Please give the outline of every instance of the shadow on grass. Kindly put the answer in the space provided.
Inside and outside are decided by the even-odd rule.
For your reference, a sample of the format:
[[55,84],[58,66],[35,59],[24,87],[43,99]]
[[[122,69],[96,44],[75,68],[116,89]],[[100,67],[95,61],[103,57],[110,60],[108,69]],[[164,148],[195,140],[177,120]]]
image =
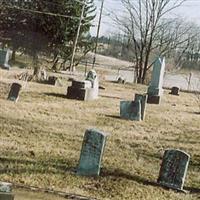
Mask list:
[[18,67],[22,69],[25,68],[27,68],[27,65],[29,64],[19,61],[11,61],[10,64]]
[[140,184],[147,185],[155,186],[155,187],[159,186],[158,183],[150,181],[142,177],[135,175],[131,174],[128,172],[121,170],[117,169],[110,171],[112,170],[104,170],[106,169],[102,170],[101,176],[103,177],[112,176],[110,177],[121,178],[127,179],[133,181],[134,181]]
[[118,119],[122,119],[123,121],[123,119],[119,117],[121,116],[113,115],[105,115],[105,117],[113,118]]
[[198,112],[192,111],[194,112],[190,111],[186,111],[186,113],[193,114],[200,115],[200,111]]
[[123,98],[116,96],[107,95],[103,94],[105,95],[101,95],[99,96],[105,98],[118,99],[123,99]]
[[[166,190],[170,190],[170,188],[166,187],[161,185],[156,182],[148,180],[146,178],[136,175],[131,174],[128,172],[121,170],[115,169],[117,170],[108,170],[104,169],[103,171],[102,169],[101,175],[102,177],[106,177],[110,176],[116,178],[121,178],[137,182],[137,183],[150,186],[156,187],[160,187]],[[177,190],[171,189],[176,192],[187,193],[195,194],[200,193],[200,189],[199,188],[189,187],[184,187],[184,190]]]
[[50,96],[61,98],[63,98],[67,99],[66,95],[65,94],[53,93],[44,93],[45,95]]
[[200,193],[200,188],[188,187],[184,187],[185,190],[192,194],[195,194]]
[[29,172],[30,173],[51,173],[55,174],[56,173],[61,174],[65,174],[67,172],[65,171],[71,172],[75,172],[76,170],[76,168],[71,166],[77,166],[72,162],[74,161],[65,161],[61,159],[49,160],[44,160],[40,161],[17,158],[1,157],[0,158],[0,162],[2,166],[1,167],[0,172],[1,174],[6,173],[12,173],[17,174]]

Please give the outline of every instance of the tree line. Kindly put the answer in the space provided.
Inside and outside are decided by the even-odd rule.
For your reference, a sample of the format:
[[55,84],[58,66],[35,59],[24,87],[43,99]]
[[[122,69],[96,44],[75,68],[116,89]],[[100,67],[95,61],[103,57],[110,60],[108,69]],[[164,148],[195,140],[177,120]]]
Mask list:
[[111,17],[121,32],[108,38],[102,37],[98,40],[105,46],[104,50],[103,47],[100,52],[104,54],[113,56],[133,62],[136,71],[138,83],[144,83],[147,72],[152,66],[157,56],[165,56],[171,60],[174,66],[179,67],[195,66],[200,69],[199,58],[200,60],[200,43],[199,36],[200,30],[197,24],[187,22],[179,17],[170,17],[170,13],[179,7],[181,7],[187,0],[172,1],[168,0],[121,0],[125,12],[121,14],[113,12]]

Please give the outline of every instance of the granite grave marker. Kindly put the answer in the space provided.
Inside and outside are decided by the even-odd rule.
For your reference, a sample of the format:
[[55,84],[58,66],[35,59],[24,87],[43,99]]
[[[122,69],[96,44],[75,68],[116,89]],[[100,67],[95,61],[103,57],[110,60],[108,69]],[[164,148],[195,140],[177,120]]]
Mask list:
[[78,175],[89,176],[98,176],[100,172],[101,162],[105,146],[107,136],[108,135],[95,129],[88,129],[90,130],[86,130],[83,141],[82,146],[80,158],[78,167],[77,172]]
[[155,104],[159,104],[160,102],[160,98],[163,94],[163,88],[162,90],[164,74],[165,70],[165,58],[158,58],[155,62],[153,68],[151,80],[150,84],[147,91],[148,96],[147,103]]
[[138,101],[121,101],[120,104],[120,117],[124,119],[135,120],[140,121],[141,119],[141,102],[140,100]]
[[15,101],[16,103],[19,97],[19,93],[21,89],[22,86],[21,85],[17,83],[13,83],[11,86],[11,88],[8,96],[8,100]]
[[145,118],[145,112],[147,100],[148,95],[146,94],[135,94],[135,101],[140,101],[141,103],[141,120],[144,120]]
[[72,99],[83,100],[87,101],[88,100],[93,100],[98,98],[98,93],[99,87],[98,78],[96,73],[94,70],[90,70],[92,71],[89,71],[87,76],[85,80],[83,81],[76,80],[72,80],[72,86],[68,87],[67,92],[67,98]]
[[188,154],[183,151],[172,149],[168,150],[166,150],[164,154],[160,170],[159,177],[157,181],[160,185],[165,187],[179,191],[183,191],[183,187],[187,171],[190,157]]

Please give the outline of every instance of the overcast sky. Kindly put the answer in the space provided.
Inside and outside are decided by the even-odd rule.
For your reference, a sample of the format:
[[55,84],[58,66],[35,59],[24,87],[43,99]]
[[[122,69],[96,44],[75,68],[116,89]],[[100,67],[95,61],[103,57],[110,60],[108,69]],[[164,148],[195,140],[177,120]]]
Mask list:
[[[100,31],[100,35],[108,35],[113,33],[114,32],[118,31],[114,25],[113,24],[111,19],[108,15],[110,14],[110,11],[114,12],[120,15],[120,14],[122,11],[122,6],[120,2],[120,0],[104,0],[104,9]],[[179,16],[185,18],[186,20],[200,24],[200,0],[186,0],[186,2],[179,8],[173,11],[173,13],[171,13],[170,17],[174,17],[178,15]],[[94,26],[91,30],[91,34],[93,35],[96,35],[96,31],[98,22],[99,13],[101,2],[101,0],[95,0],[95,3],[97,7],[97,16],[95,22],[94,20],[95,28]]]

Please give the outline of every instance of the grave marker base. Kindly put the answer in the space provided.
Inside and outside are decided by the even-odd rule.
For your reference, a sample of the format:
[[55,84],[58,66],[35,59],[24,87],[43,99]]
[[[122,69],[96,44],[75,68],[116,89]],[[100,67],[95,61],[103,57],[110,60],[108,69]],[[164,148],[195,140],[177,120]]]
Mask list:
[[161,98],[160,96],[148,96],[147,101],[147,103],[152,104],[160,104]]
[[14,200],[14,195],[10,193],[1,193],[0,191],[0,200]]

